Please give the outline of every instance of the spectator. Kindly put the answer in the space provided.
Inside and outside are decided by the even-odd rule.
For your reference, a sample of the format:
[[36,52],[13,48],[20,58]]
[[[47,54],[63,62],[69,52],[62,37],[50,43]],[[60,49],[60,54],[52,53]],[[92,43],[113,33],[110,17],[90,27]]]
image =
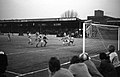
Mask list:
[[115,51],[115,46],[111,45],[109,45],[108,48],[109,53],[107,54],[110,56],[110,60],[115,67],[117,67],[117,66],[120,62],[118,56],[118,55]]
[[113,45],[109,45],[108,48],[109,53],[107,54],[110,56],[110,60],[116,69],[119,77],[120,77],[120,62],[118,56],[118,55],[115,50],[115,46]]
[[110,63],[109,57],[106,53],[102,52],[103,53],[100,53],[99,57],[101,61],[101,63],[99,69],[100,73],[105,77],[117,77],[117,73],[116,70],[111,62]]
[[61,68],[60,63],[60,61],[55,57],[51,57],[51,59],[49,61],[49,67],[48,71],[49,73],[49,77],[73,77],[72,73],[68,70],[64,68]]
[[6,68],[7,70],[8,62],[7,57],[5,53],[2,51],[0,51],[0,77],[6,77],[5,74]]
[[93,76],[91,77],[104,77],[102,75],[98,70],[95,65],[91,60],[91,59],[88,55],[87,53],[83,54],[80,54],[79,56],[84,62],[87,66],[88,68],[89,73]]
[[80,60],[78,56],[73,56],[70,62],[71,65],[70,65],[69,69],[72,73],[74,76],[75,77],[92,77],[89,72],[87,67],[85,63],[82,62],[82,60]]

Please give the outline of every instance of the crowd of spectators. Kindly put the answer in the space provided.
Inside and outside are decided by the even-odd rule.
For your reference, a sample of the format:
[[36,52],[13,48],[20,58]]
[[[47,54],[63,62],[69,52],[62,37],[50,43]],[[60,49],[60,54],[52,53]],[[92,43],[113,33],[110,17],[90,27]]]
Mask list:
[[97,68],[96,66],[93,62],[91,57],[87,54],[89,53],[83,53],[79,55],[76,55],[71,58],[69,67],[67,68],[62,68],[60,65],[60,60],[56,57],[51,57],[51,59],[49,61],[49,77],[120,77],[120,65],[119,67],[120,63],[119,60],[118,55],[115,50],[115,47],[113,45],[109,45],[108,48],[109,53],[108,51],[108,53],[102,52],[101,51],[99,55],[100,63],[100,64]]

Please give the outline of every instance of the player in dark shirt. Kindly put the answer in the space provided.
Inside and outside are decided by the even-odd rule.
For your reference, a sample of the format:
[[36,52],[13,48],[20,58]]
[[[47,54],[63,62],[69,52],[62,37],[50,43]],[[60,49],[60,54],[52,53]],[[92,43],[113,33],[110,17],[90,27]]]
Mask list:
[[44,48],[46,46],[47,42],[48,39],[46,35],[43,36],[43,41],[45,42],[44,44]]

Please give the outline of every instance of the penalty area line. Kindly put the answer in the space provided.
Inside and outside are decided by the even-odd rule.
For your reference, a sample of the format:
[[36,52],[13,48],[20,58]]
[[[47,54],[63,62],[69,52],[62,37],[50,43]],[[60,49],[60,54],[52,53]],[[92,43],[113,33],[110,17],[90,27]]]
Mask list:
[[[32,74],[44,71],[48,70],[48,68],[43,69],[39,70],[38,70],[26,73],[22,74],[20,74],[17,76],[15,77],[20,77]],[[60,65],[62,66],[66,65],[70,63],[70,61],[62,64]],[[97,57],[98,55],[99,54],[91,56],[89,57]],[[101,61],[98,60],[94,60],[99,62]]]

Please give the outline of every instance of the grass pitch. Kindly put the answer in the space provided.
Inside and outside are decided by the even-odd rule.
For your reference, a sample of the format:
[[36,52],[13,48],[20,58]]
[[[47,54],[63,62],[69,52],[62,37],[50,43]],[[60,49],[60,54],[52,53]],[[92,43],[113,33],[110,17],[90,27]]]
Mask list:
[[[7,54],[8,58],[8,66],[7,71],[6,73],[8,77],[13,77],[23,75],[23,77],[48,77],[48,71],[47,73],[46,69],[48,66],[48,62],[50,58],[50,57],[55,56],[59,57],[62,64],[69,61],[70,60],[72,56],[76,55],[80,55],[78,54],[82,53],[82,38],[75,38],[75,46],[64,46],[62,45],[62,41],[59,40],[62,39],[54,36],[48,35],[48,43],[46,47],[40,47],[36,48],[35,45],[36,43],[34,42],[35,38],[33,35],[32,39],[34,43],[32,44],[34,45],[29,45],[27,36],[19,36],[15,35],[11,36],[12,40],[10,41],[9,42],[6,35],[0,35],[0,50],[2,50]],[[105,47],[109,44],[112,44],[116,46],[116,50],[117,48],[117,40],[103,40],[105,41],[98,39],[88,39],[87,37],[86,42],[86,52],[89,53],[90,56],[95,55],[103,51],[107,52]],[[94,61],[95,63],[95,64],[99,62]],[[67,67],[69,67],[69,65],[64,66]],[[96,57],[95,59],[97,59]]]

